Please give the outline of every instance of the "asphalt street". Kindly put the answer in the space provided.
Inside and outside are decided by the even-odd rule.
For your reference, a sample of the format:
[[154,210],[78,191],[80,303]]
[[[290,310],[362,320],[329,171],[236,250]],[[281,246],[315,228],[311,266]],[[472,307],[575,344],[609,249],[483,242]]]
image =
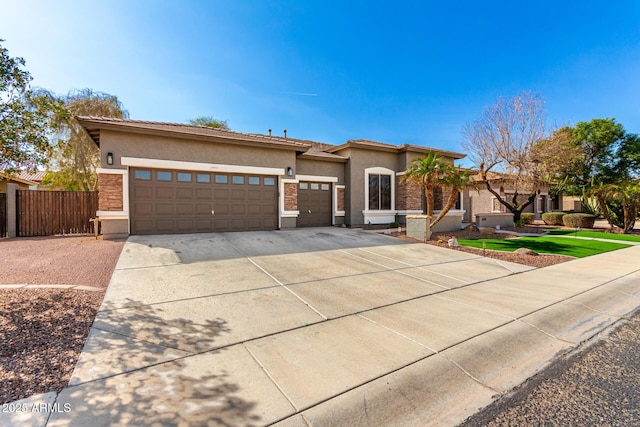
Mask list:
[[627,320],[622,320],[614,326],[554,363],[508,395],[465,421],[461,426],[465,427],[480,426],[575,426],[579,425],[640,426],[640,310]]

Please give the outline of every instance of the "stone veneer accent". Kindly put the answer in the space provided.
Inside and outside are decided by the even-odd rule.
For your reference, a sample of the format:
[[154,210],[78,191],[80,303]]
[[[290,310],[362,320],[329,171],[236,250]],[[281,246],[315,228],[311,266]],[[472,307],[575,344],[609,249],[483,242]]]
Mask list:
[[284,183],[284,211],[294,211],[298,209],[297,200],[297,195],[298,183]]
[[451,192],[451,188],[437,187],[434,190],[434,210],[439,210],[443,209],[448,199]]
[[422,210],[422,190],[420,185],[410,182],[402,183],[402,176],[396,176],[396,209],[401,210]]
[[124,209],[123,200],[123,175],[119,174],[108,174],[100,173],[98,176],[98,183],[99,189],[98,202],[100,211],[121,211]]
[[337,211],[344,211],[345,209],[345,189],[343,188],[338,188],[337,191]]

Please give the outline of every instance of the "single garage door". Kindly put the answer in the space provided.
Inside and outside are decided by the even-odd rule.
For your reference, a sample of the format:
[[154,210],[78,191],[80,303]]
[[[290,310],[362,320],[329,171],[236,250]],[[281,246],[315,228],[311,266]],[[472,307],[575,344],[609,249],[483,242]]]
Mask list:
[[242,174],[197,172],[189,171],[133,168],[130,177],[131,223],[131,234],[157,234],[263,230],[277,229],[277,194],[276,177]]
[[297,221],[297,227],[307,227],[332,226],[332,209],[331,184],[327,183],[309,182],[300,182],[298,189],[298,205],[299,215]]

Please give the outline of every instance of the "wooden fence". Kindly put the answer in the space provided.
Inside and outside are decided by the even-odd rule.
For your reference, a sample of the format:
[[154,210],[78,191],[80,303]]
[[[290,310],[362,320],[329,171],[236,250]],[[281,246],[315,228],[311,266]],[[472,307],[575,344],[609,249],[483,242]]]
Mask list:
[[33,190],[17,190],[16,194],[17,216],[17,235],[21,237],[40,236],[63,234],[84,234],[93,232],[93,224],[89,220],[95,216],[98,208],[98,192],[49,191]]
[[0,193],[0,238],[7,236],[7,197],[6,193]]

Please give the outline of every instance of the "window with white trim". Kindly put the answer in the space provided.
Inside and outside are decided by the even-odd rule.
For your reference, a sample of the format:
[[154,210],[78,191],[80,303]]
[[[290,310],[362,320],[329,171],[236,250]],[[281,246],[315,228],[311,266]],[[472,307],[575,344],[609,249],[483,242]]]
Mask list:
[[368,207],[369,210],[388,210],[392,209],[391,204],[392,195],[391,194],[391,175],[381,174],[368,174],[368,181],[369,194]]

